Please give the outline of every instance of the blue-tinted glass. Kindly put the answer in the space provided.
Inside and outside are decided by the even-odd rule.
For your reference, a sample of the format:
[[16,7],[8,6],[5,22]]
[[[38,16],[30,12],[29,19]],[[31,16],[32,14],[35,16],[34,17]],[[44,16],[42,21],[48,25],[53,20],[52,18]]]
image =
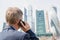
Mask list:
[[44,13],[44,11],[43,10],[39,10],[39,12],[37,9],[36,14],[36,24],[37,36],[39,36],[41,34],[46,33],[45,24]]

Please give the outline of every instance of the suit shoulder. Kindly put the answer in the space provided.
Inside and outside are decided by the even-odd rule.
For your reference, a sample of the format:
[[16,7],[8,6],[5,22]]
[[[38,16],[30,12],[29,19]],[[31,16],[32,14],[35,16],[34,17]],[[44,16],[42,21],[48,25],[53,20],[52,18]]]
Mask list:
[[24,32],[21,32],[17,31],[13,34],[16,36],[20,39],[20,40],[25,38],[28,34]]
[[28,33],[16,31],[15,30],[14,35],[20,36],[24,36]]

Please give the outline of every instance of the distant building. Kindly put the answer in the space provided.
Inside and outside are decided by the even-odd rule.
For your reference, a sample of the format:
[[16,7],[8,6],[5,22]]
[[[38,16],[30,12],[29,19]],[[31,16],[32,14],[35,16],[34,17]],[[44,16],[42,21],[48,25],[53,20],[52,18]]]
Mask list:
[[52,36],[52,32],[51,34],[50,29],[49,23],[48,16],[47,12],[45,15],[44,10],[36,10],[36,35],[40,37],[41,36]]
[[24,21],[27,21],[27,10],[28,9],[24,8]]
[[4,21],[3,26],[3,30],[5,28],[6,24]]
[[47,10],[46,13],[45,21],[46,27],[46,33],[50,33],[50,28],[49,23],[48,12]]
[[24,21],[27,21],[28,22],[30,26],[32,31],[35,32],[35,22],[33,17],[33,13],[32,6],[27,7],[29,8],[24,8]]
[[49,19],[49,23],[51,28],[50,27],[52,34],[53,32],[53,35],[59,36],[60,35],[60,31],[59,22],[57,15],[57,8],[55,7],[53,7],[51,8],[49,13],[50,13]]
[[44,10],[36,10],[36,32],[37,36],[42,35],[40,34],[45,34],[46,33],[45,22],[44,14]]

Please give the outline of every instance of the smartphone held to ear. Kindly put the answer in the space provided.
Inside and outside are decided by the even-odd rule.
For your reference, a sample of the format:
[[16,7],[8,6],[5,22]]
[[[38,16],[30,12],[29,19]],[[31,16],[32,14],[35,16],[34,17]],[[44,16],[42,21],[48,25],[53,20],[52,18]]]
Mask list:
[[[25,25],[25,23],[26,22],[22,21],[21,20],[18,24],[20,27],[23,27],[23,25]],[[24,24],[22,25],[21,22],[22,22]]]

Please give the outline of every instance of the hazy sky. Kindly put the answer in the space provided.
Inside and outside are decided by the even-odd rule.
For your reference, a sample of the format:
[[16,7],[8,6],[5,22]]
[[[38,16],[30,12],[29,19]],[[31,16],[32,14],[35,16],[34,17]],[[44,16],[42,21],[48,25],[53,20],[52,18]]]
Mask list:
[[1,26],[0,29],[2,26],[1,25],[3,25],[3,23],[5,20],[5,12],[8,7],[14,6],[18,7],[23,10],[23,8],[29,6],[27,5],[32,5],[33,9],[37,9],[41,10],[39,9],[47,10],[48,11],[50,7],[55,6],[56,6],[58,10],[58,15],[57,13],[59,20],[60,20],[59,16],[60,18],[60,0],[0,0],[0,25]]

